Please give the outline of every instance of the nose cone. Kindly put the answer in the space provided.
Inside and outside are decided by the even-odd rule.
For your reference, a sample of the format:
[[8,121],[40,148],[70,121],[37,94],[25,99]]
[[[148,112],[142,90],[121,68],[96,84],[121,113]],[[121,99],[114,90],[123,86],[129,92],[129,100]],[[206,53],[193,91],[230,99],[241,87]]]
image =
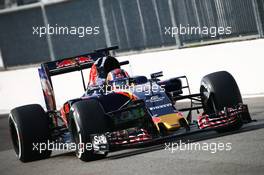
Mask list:
[[168,131],[171,131],[176,130],[184,126],[181,126],[180,121],[181,120],[185,120],[185,119],[181,113],[171,113],[173,114],[168,114],[160,116],[159,117],[160,120],[154,120],[154,123],[158,126],[159,124],[163,124]]

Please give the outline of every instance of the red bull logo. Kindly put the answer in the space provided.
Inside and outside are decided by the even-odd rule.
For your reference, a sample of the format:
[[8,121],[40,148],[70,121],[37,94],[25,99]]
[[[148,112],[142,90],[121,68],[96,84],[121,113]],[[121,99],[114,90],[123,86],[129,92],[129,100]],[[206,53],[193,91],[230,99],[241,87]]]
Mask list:
[[85,57],[84,56],[77,58],[77,59],[79,63],[83,63],[92,62],[93,61],[91,57],[89,56]]
[[57,62],[56,66],[57,64],[57,68],[60,68],[72,66],[77,64],[88,63],[86,62],[91,62],[93,61],[91,57],[89,56],[80,56],[82,57],[78,57],[73,59],[69,59],[58,62]]
[[57,63],[57,68],[61,68],[71,66],[75,64],[77,62],[75,60],[71,59],[67,60],[64,60],[60,62]]

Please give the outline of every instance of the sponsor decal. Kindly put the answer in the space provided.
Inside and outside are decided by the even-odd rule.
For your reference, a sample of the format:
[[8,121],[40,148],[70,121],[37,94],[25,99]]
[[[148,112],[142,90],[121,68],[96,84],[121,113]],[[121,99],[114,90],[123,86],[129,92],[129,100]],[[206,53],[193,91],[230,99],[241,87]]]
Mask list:
[[172,106],[172,104],[170,103],[162,105],[161,105],[148,108],[152,111],[153,110],[155,110],[165,108]]
[[153,103],[156,102],[163,101],[165,97],[162,96],[161,98],[159,95],[154,95],[156,96],[153,96],[149,99],[145,101],[148,102]]
[[80,57],[76,57],[78,58],[64,60],[56,63],[57,68],[60,68],[72,66],[77,64],[88,63],[92,63],[93,61],[91,57],[89,56],[84,56]]

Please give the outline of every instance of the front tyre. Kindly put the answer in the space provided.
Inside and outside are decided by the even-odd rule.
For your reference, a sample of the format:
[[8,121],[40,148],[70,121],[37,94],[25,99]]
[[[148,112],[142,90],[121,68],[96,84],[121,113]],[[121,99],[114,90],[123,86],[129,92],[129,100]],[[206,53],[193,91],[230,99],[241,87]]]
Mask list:
[[[202,80],[200,90],[203,105],[205,113],[211,115],[209,114],[217,113],[225,108],[232,108],[238,105],[243,103],[242,100],[241,94],[238,86],[235,80],[231,74],[225,71],[219,71],[221,72],[217,72],[206,75]],[[224,128],[216,129],[220,132],[239,129],[242,125],[242,120],[243,119],[239,118],[236,122],[229,126]]]
[[71,112],[71,117],[70,128],[72,135],[72,136],[77,147],[76,152],[76,156],[83,161],[88,161],[95,160],[103,158],[107,155],[107,152],[101,154],[95,153],[95,151],[92,142],[91,135],[94,134],[104,134],[107,130],[107,123],[105,115],[105,112],[100,102],[96,99],[90,99],[88,100],[80,101],[73,104]]

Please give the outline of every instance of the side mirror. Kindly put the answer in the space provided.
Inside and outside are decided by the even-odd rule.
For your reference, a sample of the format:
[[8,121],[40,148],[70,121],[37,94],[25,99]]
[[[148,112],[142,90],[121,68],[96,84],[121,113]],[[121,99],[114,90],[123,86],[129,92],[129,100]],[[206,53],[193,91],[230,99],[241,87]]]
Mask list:
[[155,81],[156,80],[158,80],[158,77],[162,77],[163,76],[163,72],[162,71],[160,72],[152,73],[151,75],[151,79]]

